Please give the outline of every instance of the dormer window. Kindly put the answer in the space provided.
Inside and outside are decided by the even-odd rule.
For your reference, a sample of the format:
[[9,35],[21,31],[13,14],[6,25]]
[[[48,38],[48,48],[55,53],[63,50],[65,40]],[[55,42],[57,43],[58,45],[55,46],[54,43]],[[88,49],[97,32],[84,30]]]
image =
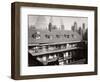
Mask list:
[[45,37],[49,39],[50,37],[51,36],[46,34]]
[[64,34],[65,39],[66,38],[69,38],[69,35]]
[[69,38],[69,35],[67,35],[67,38]]
[[44,36],[48,39],[52,39],[52,36],[51,36],[47,34]]
[[40,32],[34,32],[36,33],[32,34],[32,37],[35,39],[40,39]]
[[74,38],[74,34],[72,34],[73,39]]
[[60,38],[60,35],[56,35],[57,38]]
[[67,36],[65,33],[64,35],[65,39]]

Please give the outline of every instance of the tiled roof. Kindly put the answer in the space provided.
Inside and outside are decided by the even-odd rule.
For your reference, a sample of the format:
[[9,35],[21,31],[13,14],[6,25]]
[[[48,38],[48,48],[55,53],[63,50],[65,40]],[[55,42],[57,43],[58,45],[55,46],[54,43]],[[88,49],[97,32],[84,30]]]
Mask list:
[[[76,41],[81,41],[82,39],[82,37],[76,32],[74,32],[70,30],[59,30],[55,29],[57,30],[52,30],[51,32],[47,30],[43,30],[37,29],[29,28],[28,33],[28,43],[30,44],[43,43],[55,43],[59,42],[57,43],[62,42],[67,42],[65,43],[69,42],[73,41],[71,42]],[[38,39],[34,39],[32,36],[32,34],[36,33],[37,32],[41,33],[40,34],[40,38]],[[50,37],[51,38],[47,38],[46,35],[49,35]]]

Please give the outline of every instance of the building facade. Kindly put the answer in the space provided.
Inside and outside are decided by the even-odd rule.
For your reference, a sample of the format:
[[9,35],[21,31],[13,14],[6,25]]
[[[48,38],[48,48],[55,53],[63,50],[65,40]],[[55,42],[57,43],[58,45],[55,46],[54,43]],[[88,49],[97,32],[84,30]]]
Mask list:
[[[32,27],[28,29],[28,65],[31,66],[40,66],[57,65],[61,65],[78,64],[87,64],[87,46],[86,42],[82,40],[82,36],[77,33],[76,31],[70,30],[64,30],[64,26],[61,22],[61,29],[54,29],[51,21],[48,25],[48,29],[47,30],[45,29],[46,30],[40,29],[36,29],[32,28]],[[77,29],[77,25],[75,22],[75,29]]]

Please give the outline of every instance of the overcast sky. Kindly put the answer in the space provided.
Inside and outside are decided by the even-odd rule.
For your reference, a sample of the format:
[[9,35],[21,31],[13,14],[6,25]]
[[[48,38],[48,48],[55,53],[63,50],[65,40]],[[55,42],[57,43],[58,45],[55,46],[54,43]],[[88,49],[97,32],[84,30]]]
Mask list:
[[56,25],[58,29],[59,28],[60,28],[61,23],[64,25],[66,30],[71,30],[71,28],[74,24],[74,22],[78,22],[77,23],[78,28],[83,26],[82,25],[84,22],[85,24],[85,28],[87,28],[88,24],[88,18],[78,17],[66,17],[68,16],[64,17],[62,17],[58,16],[60,17],[56,16],[52,16],[52,19],[51,16],[44,16],[36,15],[38,16],[30,15],[28,17],[29,22],[28,20],[29,27],[33,25],[37,28],[42,29],[46,29],[47,28],[50,21],[51,20],[53,25]]

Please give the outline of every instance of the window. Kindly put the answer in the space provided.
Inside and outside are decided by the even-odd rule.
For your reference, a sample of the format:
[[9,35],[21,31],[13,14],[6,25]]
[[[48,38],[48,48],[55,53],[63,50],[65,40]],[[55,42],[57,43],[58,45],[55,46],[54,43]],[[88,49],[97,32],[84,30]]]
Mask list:
[[56,35],[57,38],[60,38],[60,35]]
[[65,39],[66,38],[69,38],[69,35],[64,34]]
[[49,39],[50,37],[51,36],[46,34],[45,37]]
[[40,39],[40,32],[34,32],[36,33],[32,34],[32,37],[35,39]]
[[74,37],[74,35],[72,34],[73,39]]
[[32,34],[32,37],[35,38],[36,38],[36,34]]
[[47,34],[44,36],[48,39],[52,39],[52,36]]
[[67,36],[65,33],[64,35],[65,39]]
[[67,35],[67,38],[69,38],[69,35]]

